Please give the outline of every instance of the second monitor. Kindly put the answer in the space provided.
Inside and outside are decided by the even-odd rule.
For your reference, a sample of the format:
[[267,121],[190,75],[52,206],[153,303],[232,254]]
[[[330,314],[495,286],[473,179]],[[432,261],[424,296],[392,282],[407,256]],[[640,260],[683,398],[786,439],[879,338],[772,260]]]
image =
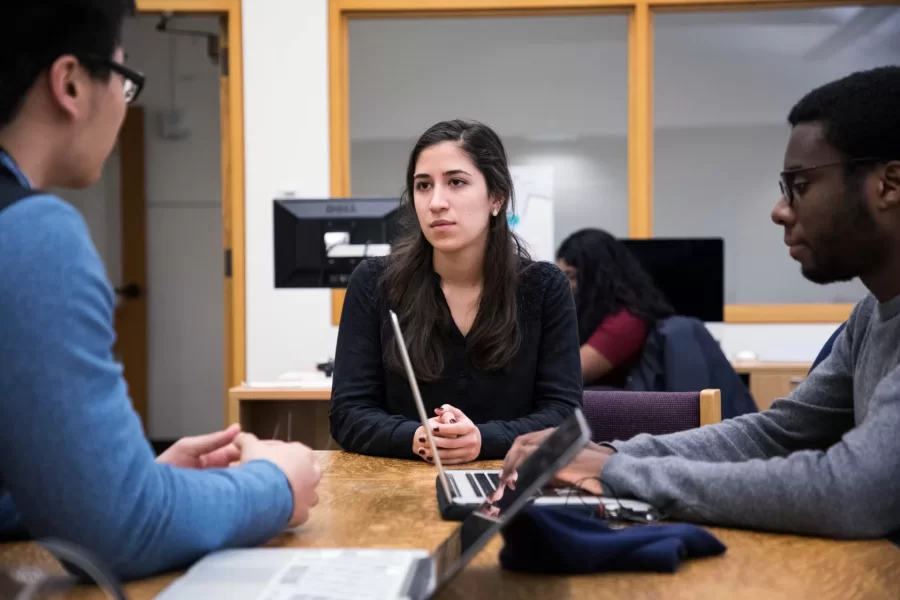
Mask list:
[[390,251],[390,244],[396,232],[400,202],[399,198],[350,199],[278,199],[274,201],[274,276],[276,288],[301,288],[316,287],[345,288],[354,269],[365,257],[387,255]]
[[650,275],[658,288],[665,296],[677,314],[696,318],[706,322],[722,322],[724,318],[725,290],[724,273],[724,241],[720,238],[654,238],[650,239],[620,239]]

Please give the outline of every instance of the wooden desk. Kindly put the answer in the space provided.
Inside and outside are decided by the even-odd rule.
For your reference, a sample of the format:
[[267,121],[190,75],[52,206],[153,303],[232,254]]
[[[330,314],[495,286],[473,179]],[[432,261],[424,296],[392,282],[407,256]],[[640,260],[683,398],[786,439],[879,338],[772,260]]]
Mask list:
[[786,396],[805,379],[813,363],[803,362],[777,362],[752,361],[748,362],[732,362],[737,374],[747,376],[750,392],[756,403],[759,410],[767,410],[775,400]]
[[[846,542],[714,528],[713,532],[729,549],[723,557],[685,562],[677,574],[623,573],[573,577],[528,576],[501,571],[496,561],[503,542],[499,536],[437,597],[442,598],[638,598],[697,599],[717,598],[766,600],[812,598],[819,600],[856,598],[875,599],[885,598],[896,599],[900,584],[900,550],[888,541]],[[436,507],[434,467],[422,463],[364,457],[342,452],[320,452],[318,458],[325,474],[319,488],[320,504],[314,509],[310,522],[295,532],[285,533],[269,542],[270,547],[342,547],[425,548],[432,552],[456,525],[440,520]],[[52,565],[52,560],[32,543],[0,545],[0,565]],[[135,600],[149,600],[177,577],[171,574],[129,584],[128,595]],[[103,598],[97,589],[85,588],[69,597],[88,600]],[[481,463],[474,468],[497,466]]]
[[228,423],[240,422],[242,429],[263,438],[272,439],[277,424],[279,439],[286,440],[290,429],[291,441],[299,441],[316,450],[339,450],[340,446],[335,443],[329,433],[328,411],[331,395],[331,388],[313,389],[287,386],[274,388],[239,386],[229,390],[229,408]]

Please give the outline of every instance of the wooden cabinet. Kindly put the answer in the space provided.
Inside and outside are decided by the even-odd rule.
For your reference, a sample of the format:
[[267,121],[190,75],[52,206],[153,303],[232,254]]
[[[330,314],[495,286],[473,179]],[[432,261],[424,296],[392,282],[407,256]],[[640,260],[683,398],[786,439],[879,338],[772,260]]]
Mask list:
[[302,442],[315,450],[340,450],[340,446],[330,436],[328,415],[331,393],[331,388],[313,389],[287,385],[283,387],[256,387],[245,385],[229,389],[229,423],[240,422],[243,431],[252,433],[261,439],[276,439]]
[[776,399],[786,396],[804,380],[811,366],[811,363],[801,362],[737,362],[733,365],[738,374],[744,375],[748,378],[749,388],[759,410],[767,410]]

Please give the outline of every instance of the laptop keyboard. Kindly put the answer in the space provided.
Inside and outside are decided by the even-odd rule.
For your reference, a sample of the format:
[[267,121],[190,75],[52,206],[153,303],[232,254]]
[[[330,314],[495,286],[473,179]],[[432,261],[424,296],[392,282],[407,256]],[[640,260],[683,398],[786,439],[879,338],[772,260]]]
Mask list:
[[411,557],[406,553],[345,553],[341,556],[330,556],[325,550],[319,555],[297,557],[280,576],[275,584],[270,587],[260,600],[326,600],[339,599],[378,600],[395,597],[412,566]]
[[466,477],[472,489],[479,498],[485,498],[490,495],[496,490],[500,482],[498,473],[467,473]]
[[[500,483],[499,472],[465,472],[466,481],[477,499],[484,500],[494,493]],[[586,491],[570,487],[545,487],[535,493],[534,498],[563,498],[584,496],[593,498],[594,495]],[[456,477],[451,476],[449,480],[454,489],[454,493],[458,493]],[[464,485],[460,479],[459,485]]]

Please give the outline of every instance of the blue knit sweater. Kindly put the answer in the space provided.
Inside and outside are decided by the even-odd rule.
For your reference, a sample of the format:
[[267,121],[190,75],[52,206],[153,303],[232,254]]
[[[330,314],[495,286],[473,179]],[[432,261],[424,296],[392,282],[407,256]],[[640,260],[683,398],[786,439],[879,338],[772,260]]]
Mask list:
[[0,212],[0,539],[23,533],[36,537],[54,537],[71,541],[93,551],[124,579],[136,578],[188,564],[205,553],[222,547],[256,545],[279,533],[288,523],[292,510],[292,495],[286,478],[274,464],[263,460],[228,469],[192,470],[158,464],[130,402],[121,367],[112,357],[114,295],[83,218],[76,210],[56,197],[44,195],[25,199]]

